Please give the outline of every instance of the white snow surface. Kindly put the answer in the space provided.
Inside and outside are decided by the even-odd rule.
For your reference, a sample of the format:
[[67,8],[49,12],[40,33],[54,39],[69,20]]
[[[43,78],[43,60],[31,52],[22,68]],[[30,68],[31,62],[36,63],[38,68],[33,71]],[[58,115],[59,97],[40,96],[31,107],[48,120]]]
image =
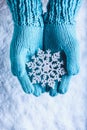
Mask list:
[[[0,130],[87,130],[87,42],[87,11],[87,0],[83,0],[83,1],[79,14],[77,18],[77,36],[79,41],[80,47],[80,73],[72,78],[68,92],[64,95],[60,95],[60,93],[58,96],[51,98],[48,94],[44,94],[39,97],[36,97],[32,95],[28,95],[24,93],[16,77],[13,76],[11,72],[9,54],[10,43],[12,36],[13,28],[13,24],[11,14],[6,4],[5,0],[0,0]],[[43,4],[46,5],[46,1],[43,1]],[[45,11],[45,6],[44,9]]]

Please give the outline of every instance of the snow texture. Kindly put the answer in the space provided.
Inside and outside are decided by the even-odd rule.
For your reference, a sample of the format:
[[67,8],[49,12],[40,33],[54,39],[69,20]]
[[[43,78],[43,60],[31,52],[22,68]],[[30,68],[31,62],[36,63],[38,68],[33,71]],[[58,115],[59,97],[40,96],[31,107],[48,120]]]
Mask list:
[[[79,15],[77,18],[77,36],[79,41],[80,47],[80,72],[78,76],[74,76],[71,81],[70,84],[69,91],[64,95],[59,95],[53,98],[48,95],[50,94],[44,94],[39,97],[36,97],[32,95],[28,95],[24,93],[16,77],[13,76],[11,72],[9,54],[10,41],[11,41],[13,30],[13,24],[11,14],[6,4],[5,0],[0,0],[0,130],[87,130],[87,42],[87,13],[86,15],[87,9],[87,1],[83,0],[82,6],[80,10]],[[46,5],[46,0],[42,2]],[[44,9],[45,11],[45,6]]]

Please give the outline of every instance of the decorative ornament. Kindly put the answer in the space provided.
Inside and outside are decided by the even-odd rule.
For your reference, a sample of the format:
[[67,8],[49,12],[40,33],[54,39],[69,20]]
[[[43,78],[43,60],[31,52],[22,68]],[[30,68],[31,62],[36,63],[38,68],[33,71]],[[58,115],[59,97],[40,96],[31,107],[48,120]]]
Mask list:
[[42,51],[44,50],[39,49],[37,54],[31,57],[31,61],[27,62],[26,64],[28,68],[29,72],[28,70],[28,74],[31,80],[32,84],[41,84],[42,87],[45,87],[47,85],[50,87],[54,88],[55,84],[56,81],[60,82],[61,81],[61,77],[64,75],[65,75],[66,72],[63,66],[64,66],[64,62],[60,60],[60,52],[57,52],[52,54],[50,50],[46,50],[46,52]]

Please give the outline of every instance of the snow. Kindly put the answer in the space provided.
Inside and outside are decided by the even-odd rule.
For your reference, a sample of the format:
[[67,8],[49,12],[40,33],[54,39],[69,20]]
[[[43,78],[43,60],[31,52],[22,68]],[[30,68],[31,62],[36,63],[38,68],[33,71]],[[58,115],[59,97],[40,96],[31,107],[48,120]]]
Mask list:
[[73,77],[70,83],[70,87],[68,92],[64,95],[59,95],[53,98],[48,95],[49,94],[44,94],[39,97],[36,97],[32,95],[28,95],[24,93],[17,79],[17,78],[12,75],[10,67],[9,52],[10,43],[12,35],[13,29],[13,25],[11,15],[9,10],[6,4],[5,0],[0,0],[0,130],[87,130],[87,48],[87,42],[86,44],[87,38],[87,27],[86,23],[87,19],[87,13],[86,15],[87,9],[87,1],[85,0],[83,1],[82,6],[80,10],[79,15],[77,18],[77,34],[80,46],[80,67],[81,67],[79,75]]

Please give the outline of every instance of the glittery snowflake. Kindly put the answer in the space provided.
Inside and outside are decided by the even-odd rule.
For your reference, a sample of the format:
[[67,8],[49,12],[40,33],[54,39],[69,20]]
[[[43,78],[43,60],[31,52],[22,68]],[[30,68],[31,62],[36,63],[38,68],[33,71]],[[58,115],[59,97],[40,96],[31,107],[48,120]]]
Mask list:
[[66,73],[64,68],[63,65],[64,67],[64,62],[60,60],[60,52],[58,52],[51,54],[51,51],[49,50],[48,49],[45,53],[43,50],[39,49],[36,55],[35,55],[31,57],[31,61],[27,62],[26,64],[28,68],[29,69],[28,74],[31,79],[32,84],[41,84],[42,87],[45,87],[47,85],[50,87],[54,88],[56,81],[59,82],[61,81],[61,77]]

